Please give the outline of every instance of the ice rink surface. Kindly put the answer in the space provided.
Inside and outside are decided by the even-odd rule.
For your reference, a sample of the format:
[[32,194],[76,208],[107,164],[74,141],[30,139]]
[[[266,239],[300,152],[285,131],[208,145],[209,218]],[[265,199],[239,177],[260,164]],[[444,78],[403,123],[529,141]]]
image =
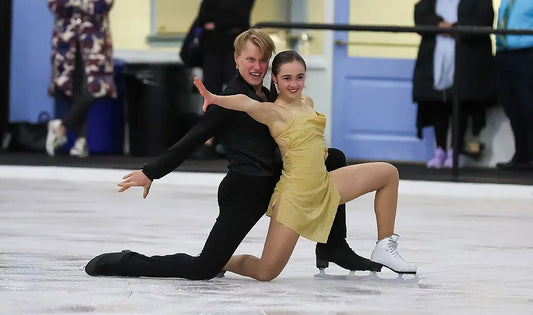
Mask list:
[[[193,281],[176,279],[90,277],[82,270],[88,260],[100,253],[130,249],[149,255],[168,254],[179,252],[198,254],[217,215],[216,191],[223,174],[174,172],[154,183],[147,199],[143,200],[139,188],[118,195],[116,183],[129,171],[80,168],[0,166],[0,314],[197,314],[533,314],[533,186],[401,181],[396,231],[400,235],[399,250],[404,258],[417,264],[420,280],[415,283],[371,280],[364,273],[348,276],[348,272],[330,264],[326,272],[341,276],[324,279],[316,277],[314,242],[301,238],[288,265],[278,278],[267,284],[233,274],[207,281]],[[372,208],[373,195],[369,194],[349,203],[347,207],[348,242],[360,255],[370,256],[377,236]],[[236,251],[260,256],[268,224],[268,217],[263,217]],[[394,279],[393,273],[383,273],[380,277]]]

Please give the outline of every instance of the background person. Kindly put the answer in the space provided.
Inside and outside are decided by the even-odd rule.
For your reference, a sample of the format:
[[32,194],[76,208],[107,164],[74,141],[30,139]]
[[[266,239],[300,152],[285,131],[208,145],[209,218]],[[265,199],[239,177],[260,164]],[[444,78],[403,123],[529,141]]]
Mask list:
[[108,14],[113,4],[113,0],[48,0],[48,5],[55,18],[52,39],[52,61],[51,82],[48,93],[56,98],[56,104],[63,99],[67,100],[69,108],[64,120],[56,119],[49,121],[46,148],[47,154],[54,157],[57,149],[61,148],[67,141],[67,130],[72,130],[76,135],[76,141],[69,153],[74,156],[86,157],[89,152],[86,139],[87,115],[92,106],[97,98],[106,97],[116,97],[117,93],[113,74],[113,53]]
[[202,67],[203,71],[203,78],[205,85],[214,91],[222,91],[224,85],[234,77],[236,66],[234,58],[234,41],[236,37],[250,27],[250,16],[255,0],[202,0],[198,16],[199,22],[203,30],[200,42],[202,47],[203,55]]
[[[452,109],[455,78],[459,80],[458,90],[460,103],[459,124],[459,141],[458,146],[462,151],[478,157],[483,148],[479,142],[471,143],[463,150],[468,119],[472,120],[472,134],[476,139],[486,123],[486,108],[496,102],[494,81],[492,47],[489,35],[461,35],[457,42],[450,34],[421,33],[422,37],[415,65],[413,80],[413,99],[418,105],[417,119],[418,137],[422,138],[422,127],[434,126],[436,146],[435,155],[426,163],[429,168],[453,167],[453,139],[448,147],[448,138]],[[454,25],[483,26],[492,26],[494,17],[492,0],[421,0],[415,5],[414,16],[416,26],[427,25],[448,28]],[[460,167],[464,162],[464,157],[460,156]],[[460,63],[455,67],[456,54]]]
[[[510,122],[515,142],[515,152],[511,160],[507,162],[497,163],[497,167],[503,169],[533,169],[533,58],[533,36],[517,35],[497,35],[496,39],[497,47],[496,58],[497,76],[499,99]],[[502,0],[498,12],[498,29],[533,29],[533,1],[523,0]]]
[[[202,53],[202,61],[203,79],[206,85],[213,91],[221,92],[223,88],[235,75],[234,47],[234,41],[237,35],[250,28],[250,16],[255,0],[202,0],[198,17],[199,23],[203,30],[200,38],[200,42]],[[217,136],[207,141],[202,153],[204,156],[209,157],[211,153],[225,154],[225,150],[221,144]]]

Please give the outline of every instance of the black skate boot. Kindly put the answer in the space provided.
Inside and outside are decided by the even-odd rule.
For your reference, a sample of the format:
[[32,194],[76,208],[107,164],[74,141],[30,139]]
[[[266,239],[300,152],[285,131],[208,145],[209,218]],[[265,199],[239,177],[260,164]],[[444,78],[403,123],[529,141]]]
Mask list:
[[381,265],[358,255],[352,250],[345,241],[342,245],[334,247],[330,245],[319,243],[317,243],[316,250],[316,265],[321,271],[329,266],[329,262],[332,262],[345,269],[352,271],[369,271],[380,272],[382,267]]
[[130,256],[133,252],[128,250],[124,250],[120,252],[102,254],[90,260],[86,266],[85,265],[85,270],[88,275],[95,276],[125,276],[119,267],[121,262],[125,257]]

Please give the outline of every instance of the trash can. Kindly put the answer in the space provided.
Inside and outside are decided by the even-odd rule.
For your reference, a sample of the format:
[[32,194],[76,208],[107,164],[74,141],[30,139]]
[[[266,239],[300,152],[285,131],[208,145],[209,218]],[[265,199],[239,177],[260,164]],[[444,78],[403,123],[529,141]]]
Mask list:
[[129,138],[129,151],[131,156],[150,156],[159,155],[181,138],[197,120],[201,113],[198,94],[193,92],[193,76],[191,70],[176,62],[177,63],[127,63],[124,67],[123,73],[125,82]]

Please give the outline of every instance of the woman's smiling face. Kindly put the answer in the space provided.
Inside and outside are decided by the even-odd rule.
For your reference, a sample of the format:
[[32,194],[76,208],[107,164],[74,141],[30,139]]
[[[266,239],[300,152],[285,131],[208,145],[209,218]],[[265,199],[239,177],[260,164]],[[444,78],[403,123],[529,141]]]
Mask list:
[[306,71],[305,67],[301,62],[297,61],[293,61],[281,65],[278,75],[274,78],[278,86],[280,96],[287,100],[295,100],[301,98],[302,91],[305,86]]

